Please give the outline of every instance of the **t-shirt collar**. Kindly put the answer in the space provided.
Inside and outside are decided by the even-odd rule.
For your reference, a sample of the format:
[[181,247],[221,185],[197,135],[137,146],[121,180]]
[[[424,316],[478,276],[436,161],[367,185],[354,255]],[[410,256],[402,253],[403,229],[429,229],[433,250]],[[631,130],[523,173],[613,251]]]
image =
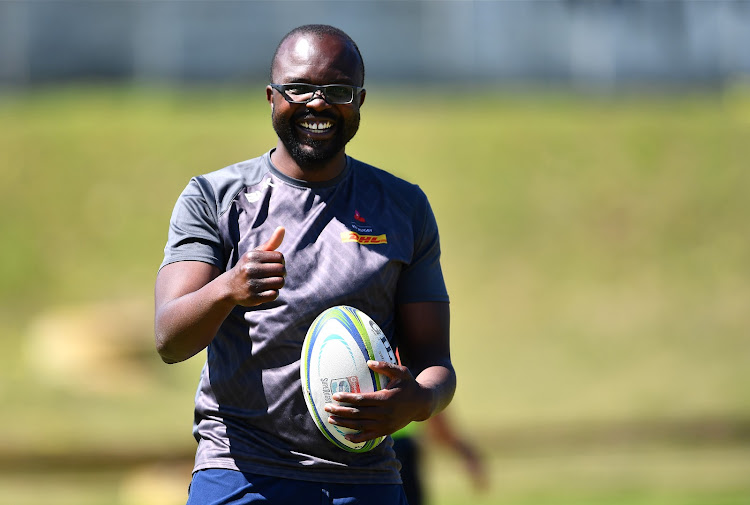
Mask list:
[[273,175],[278,178],[291,185],[310,188],[321,188],[332,187],[336,185],[341,181],[347,177],[351,169],[351,159],[347,154],[346,159],[346,163],[342,172],[332,179],[326,181],[312,182],[293,178],[283,173],[278,169],[275,166],[271,160],[271,154],[275,151],[275,147],[265,154],[264,161]]

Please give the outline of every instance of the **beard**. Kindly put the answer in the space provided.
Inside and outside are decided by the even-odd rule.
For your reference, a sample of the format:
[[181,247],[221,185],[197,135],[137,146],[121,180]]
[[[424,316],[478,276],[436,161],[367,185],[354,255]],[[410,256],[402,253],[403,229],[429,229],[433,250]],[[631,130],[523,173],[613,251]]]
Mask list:
[[346,121],[336,121],[335,131],[332,139],[318,140],[300,137],[294,126],[301,118],[311,117],[335,119],[325,114],[317,114],[304,113],[292,118],[286,117],[272,113],[272,122],[274,130],[281,141],[297,164],[302,167],[312,168],[322,165],[336,156],[354,136],[358,130],[360,121],[360,114],[357,109],[355,116]]

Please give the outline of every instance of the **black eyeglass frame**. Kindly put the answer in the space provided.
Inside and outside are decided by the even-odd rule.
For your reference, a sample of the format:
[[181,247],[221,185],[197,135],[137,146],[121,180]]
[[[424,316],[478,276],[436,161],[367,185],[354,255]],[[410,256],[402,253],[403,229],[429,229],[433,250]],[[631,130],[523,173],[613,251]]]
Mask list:
[[[306,104],[317,98],[319,90],[321,92],[320,95],[326,102],[332,105],[345,105],[353,103],[355,97],[362,93],[365,89],[364,87],[342,84],[316,85],[305,83],[288,83],[282,84],[270,83],[269,85],[274,89],[280,93],[287,102],[295,104]],[[326,90],[332,87],[341,87],[350,88],[352,91],[352,98],[347,102],[333,102],[329,100]],[[309,99],[302,101],[295,101],[287,94],[285,88],[288,86],[304,86],[313,89],[312,94]]]

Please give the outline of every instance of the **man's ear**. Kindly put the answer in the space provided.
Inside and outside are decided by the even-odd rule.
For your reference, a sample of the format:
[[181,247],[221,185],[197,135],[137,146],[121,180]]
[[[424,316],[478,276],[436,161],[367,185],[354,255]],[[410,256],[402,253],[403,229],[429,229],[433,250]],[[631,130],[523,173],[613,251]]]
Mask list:
[[366,94],[366,90],[362,90],[362,91],[359,96],[359,106],[361,107],[364,102]]
[[267,100],[271,106],[273,112],[273,105],[274,107],[273,100],[273,89],[270,85],[266,87],[266,90]]

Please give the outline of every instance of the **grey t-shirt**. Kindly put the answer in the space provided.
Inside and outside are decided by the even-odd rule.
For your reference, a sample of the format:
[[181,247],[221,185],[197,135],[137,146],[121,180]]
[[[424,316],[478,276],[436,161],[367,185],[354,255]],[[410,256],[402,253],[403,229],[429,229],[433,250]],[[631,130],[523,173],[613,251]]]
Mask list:
[[305,405],[299,375],[302,343],[309,325],[324,309],[344,303],[364,311],[381,327],[393,346],[399,345],[394,323],[394,306],[407,302],[449,301],[439,261],[440,253],[437,225],[425,194],[416,186],[371,166],[348,157],[346,169],[335,179],[321,184],[299,181],[282,174],[272,165],[269,153],[190,180],[174,207],[162,266],[179,261],[201,261],[217,266],[222,272],[232,268],[243,254],[265,243],[278,225],[287,228],[284,240],[278,250],[285,255],[287,279],[276,301],[251,308],[237,306],[227,317],[209,346],[195,399],[194,435],[198,442],[195,469],[225,468],[301,480],[350,483],[400,483],[399,469],[389,437],[375,449],[365,454],[350,453],[334,446],[318,430]]

